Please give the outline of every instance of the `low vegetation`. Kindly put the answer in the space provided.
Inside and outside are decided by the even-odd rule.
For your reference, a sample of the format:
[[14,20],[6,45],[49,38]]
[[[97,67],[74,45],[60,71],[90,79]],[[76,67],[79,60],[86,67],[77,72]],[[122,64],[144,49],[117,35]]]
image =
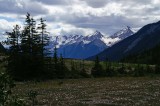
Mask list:
[[149,77],[141,77],[137,78],[133,77],[113,77],[111,78],[97,78],[91,79],[93,78],[85,79],[76,79],[60,80],[37,82],[25,82],[17,83],[17,85],[14,90],[14,93],[27,98],[29,98],[25,96],[29,93],[28,92],[32,90],[37,92],[37,95],[35,101],[35,105],[39,106],[43,105],[50,106],[108,106],[106,105],[115,106],[119,105],[126,106],[148,106],[150,105],[155,106],[160,104],[160,99],[159,101],[160,95],[160,78],[158,77],[153,78]]

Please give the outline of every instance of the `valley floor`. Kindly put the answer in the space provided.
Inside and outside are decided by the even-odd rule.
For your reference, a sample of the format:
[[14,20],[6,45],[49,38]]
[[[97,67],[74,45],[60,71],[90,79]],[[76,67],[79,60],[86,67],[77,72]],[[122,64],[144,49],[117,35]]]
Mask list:
[[148,106],[150,105],[155,106],[159,106],[160,104],[160,77],[150,78],[152,77],[131,78],[133,77],[123,77],[121,78],[114,78],[82,79],[58,80],[51,81],[37,82],[30,82],[22,83],[18,82],[16,87],[15,88],[14,93],[17,93],[22,96],[26,95],[29,90],[34,90],[38,92],[37,101],[38,99],[37,105],[35,106],[107,106],[105,105],[113,106],[117,105],[128,106]]

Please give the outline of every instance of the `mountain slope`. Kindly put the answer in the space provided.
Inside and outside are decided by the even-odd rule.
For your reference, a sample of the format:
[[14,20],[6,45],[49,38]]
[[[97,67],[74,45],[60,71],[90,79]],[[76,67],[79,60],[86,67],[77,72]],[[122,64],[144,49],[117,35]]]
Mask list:
[[94,55],[102,51],[106,48],[107,48],[106,44],[101,41],[102,40],[96,39],[95,40],[91,42],[86,44],[83,42],[73,43],[73,44],[61,46],[58,50],[58,53],[63,53],[63,56],[66,58],[74,58],[83,59],[88,57],[92,55]]
[[136,54],[132,55],[130,55],[122,59],[123,62],[131,63],[135,63],[148,64],[160,64],[160,44],[151,49],[144,51],[141,53]]
[[[122,58],[131,54],[139,53],[152,48],[156,46],[156,45],[160,43],[160,21],[156,23],[149,24],[140,29],[138,32],[131,36],[121,41],[109,48],[98,54],[98,55],[100,59],[101,60],[105,60],[105,58],[109,58],[107,59],[114,61],[122,59]],[[94,56],[89,58],[87,59],[93,59],[96,57]]]

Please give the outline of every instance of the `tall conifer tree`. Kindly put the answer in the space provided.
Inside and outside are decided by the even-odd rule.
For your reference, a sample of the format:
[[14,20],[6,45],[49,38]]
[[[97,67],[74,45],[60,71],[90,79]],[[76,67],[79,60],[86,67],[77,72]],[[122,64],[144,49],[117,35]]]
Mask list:
[[13,29],[13,31],[11,32],[6,32],[6,33],[8,36],[7,42],[6,43],[10,46],[9,51],[8,64],[8,68],[10,72],[13,76],[17,76],[18,75],[20,71],[19,66],[18,66],[20,62],[19,63],[20,50],[21,52],[19,42],[21,34],[20,32],[20,28],[17,24]]

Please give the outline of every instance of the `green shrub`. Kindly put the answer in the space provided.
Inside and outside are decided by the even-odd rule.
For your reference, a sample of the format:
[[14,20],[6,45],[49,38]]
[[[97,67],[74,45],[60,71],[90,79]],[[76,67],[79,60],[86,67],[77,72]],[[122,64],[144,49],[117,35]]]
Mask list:
[[7,73],[1,71],[0,74],[0,106],[25,106],[24,100],[19,98],[16,96],[12,94],[12,89],[13,89],[15,85],[13,81]]

